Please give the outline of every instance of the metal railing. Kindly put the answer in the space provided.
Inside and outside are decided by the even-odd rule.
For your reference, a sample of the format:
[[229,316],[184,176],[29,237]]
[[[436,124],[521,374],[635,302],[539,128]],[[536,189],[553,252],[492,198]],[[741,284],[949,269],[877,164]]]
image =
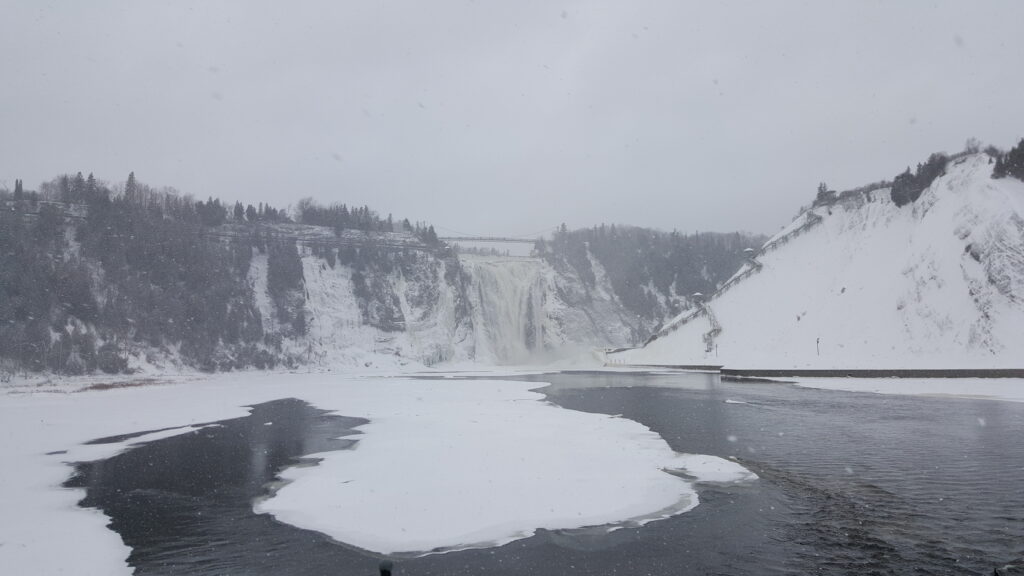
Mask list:
[[[673,332],[697,318],[703,315],[713,317],[706,305],[711,301],[719,297],[737,284],[762,270],[764,265],[756,258],[765,253],[776,249],[820,224],[825,219],[812,211],[808,210],[803,223],[783,236],[767,243],[755,253],[748,257],[745,269],[737,273],[723,284],[700,305],[692,312],[664,326],[643,344],[644,346],[657,339]],[[723,330],[716,320],[712,320],[712,330],[705,334],[705,342],[712,341]]]

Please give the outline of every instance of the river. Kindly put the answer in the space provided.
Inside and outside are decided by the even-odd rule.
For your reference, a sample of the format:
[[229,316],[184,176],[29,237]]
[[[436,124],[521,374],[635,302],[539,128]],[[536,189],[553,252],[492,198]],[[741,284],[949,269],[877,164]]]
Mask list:
[[[799,388],[782,383],[722,381],[717,375],[676,373],[663,375],[578,372],[533,376],[548,400],[568,409],[618,415],[643,423],[662,436],[676,451],[736,458],[761,477],[753,483],[698,486],[700,505],[692,511],[640,527],[613,531],[544,532],[503,546],[396,560],[395,575],[629,574],[991,574],[992,568],[1024,555],[1024,404],[1000,401],[880,395]],[[252,512],[251,502],[272,490],[275,476],[284,466],[316,464],[303,455],[348,447],[362,420],[330,415],[296,399],[284,399],[256,406],[248,417],[224,421],[195,432],[148,442],[104,461],[80,464],[68,485],[87,489],[83,506],[99,508],[112,518],[111,526],[133,550],[129,562],[139,574],[284,574],[367,575],[376,573],[378,557]]]

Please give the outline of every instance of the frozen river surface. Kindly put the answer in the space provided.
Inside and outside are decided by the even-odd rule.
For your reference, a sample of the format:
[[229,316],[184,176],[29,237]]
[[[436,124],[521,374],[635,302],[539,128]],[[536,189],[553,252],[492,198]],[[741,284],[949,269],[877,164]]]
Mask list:
[[[540,530],[532,536],[493,547],[397,559],[396,574],[738,574],[991,573],[992,568],[1024,555],[1024,404],[986,400],[893,396],[796,388],[785,384],[721,382],[717,376],[688,374],[662,375],[578,373],[530,377],[553,385],[541,390],[554,404],[577,411],[615,415],[644,424],[662,437],[676,452],[736,458],[760,477],[753,482],[696,484],[700,504],[687,512],[639,526],[608,530]],[[299,528],[253,512],[252,500],[264,495],[276,476],[307,454],[350,448],[353,429],[366,421],[328,414],[303,401],[287,399],[258,404],[250,416],[232,419],[186,434],[156,439],[106,459],[80,465],[70,484],[87,490],[83,505],[101,509],[132,551],[129,561],[138,574],[374,574],[379,555],[339,544],[319,532]],[[395,461],[392,473],[403,475],[402,462]]]

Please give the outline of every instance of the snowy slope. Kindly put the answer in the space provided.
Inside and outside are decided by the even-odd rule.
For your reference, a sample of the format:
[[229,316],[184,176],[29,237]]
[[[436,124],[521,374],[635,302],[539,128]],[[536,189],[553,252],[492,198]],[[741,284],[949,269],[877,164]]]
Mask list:
[[[887,187],[842,199],[832,206],[818,206],[800,215],[794,223],[768,242],[756,258],[762,269],[747,264],[729,288],[709,299],[708,310],[688,322],[670,321],[680,326],[640,349],[609,355],[610,362],[645,364],[721,364],[737,368],[887,368],[1020,367],[1024,362],[1024,183],[1011,179],[992,180],[988,156],[977,154],[955,159],[916,202],[899,208],[891,202]],[[709,336],[714,318],[721,331]]]

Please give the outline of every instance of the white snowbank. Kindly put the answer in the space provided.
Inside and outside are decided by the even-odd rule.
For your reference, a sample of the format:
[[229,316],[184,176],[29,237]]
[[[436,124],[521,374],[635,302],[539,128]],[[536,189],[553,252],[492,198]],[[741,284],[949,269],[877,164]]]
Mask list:
[[997,379],[983,379],[975,378],[953,379],[936,378],[920,379],[901,379],[897,378],[875,379],[849,378],[787,378],[786,380],[803,387],[823,389],[884,394],[942,396],[1024,402],[1024,379],[1007,378]]
[[[413,380],[319,374],[246,373],[216,376],[199,381],[75,393],[24,393],[0,395],[0,450],[9,472],[0,476],[0,543],[0,566],[16,574],[129,574],[125,560],[129,552],[99,512],[77,507],[83,491],[60,488],[71,472],[67,463],[107,457],[135,442],[192,431],[197,424],[247,415],[246,405],[293,396],[342,415],[370,418],[354,450],[328,453],[318,467],[286,470],[290,483],[257,507],[291,523],[319,530],[355,546],[383,552],[457,548],[524,537],[538,528],[565,528],[653,519],[697,505],[693,482],[663,471],[676,470],[699,481],[743,480],[754,476],[734,463],[710,457],[676,455],[656,433],[631,420],[561,409],[542,401],[543,395],[528,391],[538,383],[473,380]],[[117,444],[84,447],[81,443],[95,438],[173,427],[178,428]]]

